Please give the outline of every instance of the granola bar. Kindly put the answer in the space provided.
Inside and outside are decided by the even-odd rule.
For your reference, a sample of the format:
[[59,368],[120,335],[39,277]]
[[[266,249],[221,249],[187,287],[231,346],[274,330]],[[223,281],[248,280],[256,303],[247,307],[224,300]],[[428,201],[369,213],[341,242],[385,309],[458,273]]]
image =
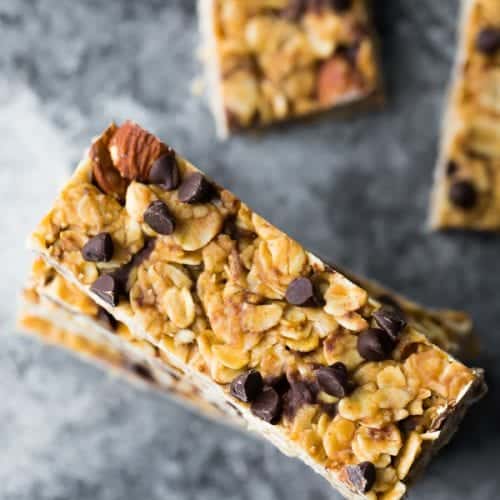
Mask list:
[[211,102],[219,136],[225,138],[231,131],[266,125],[360,102],[381,102],[380,68],[378,63],[376,42],[367,1],[361,0],[199,0],[199,8],[207,77],[210,84]]
[[444,122],[441,152],[437,170],[431,210],[431,224],[433,228],[462,228],[486,231],[500,230],[500,3],[496,0],[465,0],[463,6],[461,37],[452,89]]
[[90,151],[31,237],[32,247],[61,274],[128,327],[135,337],[150,341],[174,365],[223,407],[237,408],[240,420],[288,454],[299,457],[350,499],[402,498],[412,478],[452,435],[467,408],[483,394],[485,386],[481,370],[469,369],[427,339],[425,325],[413,325],[399,308],[385,306],[361,286],[323,262],[250,209],[233,195],[210,180],[171,148],[133,122],[111,126],[92,144]]
[[[46,342],[66,349],[82,358],[126,379],[138,387],[153,389],[185,407],[208,418],[236,427],[239,421],[227,410],[223,411],[203,397],[198,389],[165,361],[159,362],[159,352],[153,345],[143,340],[133,338],[124,325],[120,325],[109,316],[81,292],[69,284],[56,285],[58,289],[65,292],[75,292],[80,295],[79,304],[85,307],[85,312],[75,313],[40,293],[40,287],[30,283],[23,292],[22,308],[19,313],[18,324],[23,332],[39,337]],[[35,267],[40,271],[41,267],[38,262]],[[50,295],[54,290],[49,290]]]

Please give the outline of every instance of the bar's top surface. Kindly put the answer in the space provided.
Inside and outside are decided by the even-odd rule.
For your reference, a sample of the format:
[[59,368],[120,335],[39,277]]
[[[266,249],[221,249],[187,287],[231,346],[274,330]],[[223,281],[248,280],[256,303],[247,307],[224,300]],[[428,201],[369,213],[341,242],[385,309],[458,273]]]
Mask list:
[[432,223],[433,227],[454,228],[468,228],[478,230],[500,230],[500,31],[500,3],[496,0],[468,0],[462,3],[464,8],[453,86],[443,130],[443,149],[437,175],[433,204]]
[[210,77],[216,81],[211,91],[220,94],[215,99],[217,106],[216,112],[229,129],[253,127],[320,111],[370,96],[380,89],[380,77],[374,31],[365,0],[306,1],[288,0],[200,0],[200,20],[205,37],[204,48]]
[[360,498],[404,494],[407,475],[425,447],[439,436],[439,429],[478,379],[478,375],[436,347],[406,321],[399,307],[383,305],[360,287],[310,253],[251,210],[228,191],[214,184],[166,145],[131,121],[119,127],[112,125],[99,138],[32,237],[34,247],[120,319],[181,361],[183,365],[210,378],[240,400],[250,401],[252,415],[274,425],[274,431],[293,442],[292,453],[298,454],[348,493]]

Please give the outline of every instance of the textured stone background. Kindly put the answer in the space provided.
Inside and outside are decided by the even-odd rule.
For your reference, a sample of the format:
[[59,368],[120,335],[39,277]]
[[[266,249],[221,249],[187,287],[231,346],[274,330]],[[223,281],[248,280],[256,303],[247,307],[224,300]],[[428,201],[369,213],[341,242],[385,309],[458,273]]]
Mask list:
[[323,480],[266,445],[192,416],[163,399],[136,391],[63,353],[14,335],[15,296],[24,278],[29,260],[23,240],[90,139],[112,119],[132,118],[154,131],[311,248],[356,271],[379,280],[428,304],[466,308],[474,315],[485,346],[478,363],[488,368],[491,395],[470,414],[457,438],[436,461],[414,492],[414,498],[498,500],[500,444],[498,384],[500,377],[500,322],[498,261],[500,242],[496,236],[427,234],[424,226],[436,148],[440,110],[454,50],[454,31],[457,14],[457,0],[378,0],[377,5],[390,103],[385,111],[339,124],[326,120],[280,128],[263,135],[238,137],[222,145],[215,140],[211,118],[202,100],[190,96],[190,83],[200,70],[192,54],[197,42],[193,0],[76,0],[0,0],[0,263],[0,321],[2,336],[0,347],[0,498],[10,500],[134,500],[290,499],[321,500],[335,497]]

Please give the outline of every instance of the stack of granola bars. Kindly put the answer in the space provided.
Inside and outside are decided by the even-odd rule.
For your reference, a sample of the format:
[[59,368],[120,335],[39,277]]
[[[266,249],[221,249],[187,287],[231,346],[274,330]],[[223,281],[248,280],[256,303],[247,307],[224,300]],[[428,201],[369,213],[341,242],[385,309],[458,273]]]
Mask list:
[[255,431],[287,454],[298,457],[333,484],[346,498],[399,499],[433,454],[448,441],[469,406],[485,392],[482,371],[466,367],[453,356],[468,351],[474,343],[469,319],[464,314],[448,311],[428,311],[373,284],[348,275],[312,254],[180,156],[174,149],[131,121],[118,126],[112,124],[96,140],[31,237],[31,248],[38,254],[25,295],[21,323],[27,330],[154,387],[219,420]]

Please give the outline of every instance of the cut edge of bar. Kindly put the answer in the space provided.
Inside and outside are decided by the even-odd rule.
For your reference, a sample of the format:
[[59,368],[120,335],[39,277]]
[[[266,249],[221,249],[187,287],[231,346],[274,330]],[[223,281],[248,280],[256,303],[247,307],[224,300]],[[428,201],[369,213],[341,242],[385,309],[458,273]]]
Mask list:
[[451,228],[442,222],[442,203],[441,198],[442,183],[445,178],[447,161],[447,153],[455,133],[461,122],[458,118],[453,104],[459,87],[461,72],[466,60],[466,50],[465,37],[467,30],[467,24],[474,4],[474,0],[461,0],[460,5],[460,12],[457,33],[456,37],[457,41],[457,47],[450,78],[442,107],[442,116],[440,128],[440,136],[438,156],[433,176],[433,184],[430,196],[430,207],[428,215],[427,226],[429,230],[434,231],[445,230]]

